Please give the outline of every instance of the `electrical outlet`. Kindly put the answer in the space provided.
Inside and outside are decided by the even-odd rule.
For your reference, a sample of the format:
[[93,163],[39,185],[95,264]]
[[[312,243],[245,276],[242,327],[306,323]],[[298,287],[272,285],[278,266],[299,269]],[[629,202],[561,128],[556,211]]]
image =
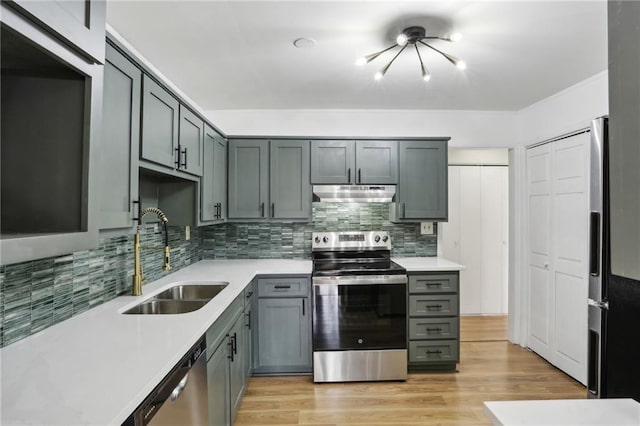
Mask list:
[[190,226],[186,225],[188,226],[185,226],[185,240],[190,240]]
[[426,235],[432,235],[433,233],[433,222],[421,222],[420,225],[420,233]]

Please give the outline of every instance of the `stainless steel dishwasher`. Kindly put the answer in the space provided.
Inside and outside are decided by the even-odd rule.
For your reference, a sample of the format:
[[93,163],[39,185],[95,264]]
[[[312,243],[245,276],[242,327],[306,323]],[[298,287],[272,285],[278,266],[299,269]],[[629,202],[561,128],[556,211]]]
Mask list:
[[135,426],[145,426],[208,425],[208,404],[206,358],[205,354],[206,344],[204,338],[197,343],[181,361],[164,379],[138,408],[133,416]]

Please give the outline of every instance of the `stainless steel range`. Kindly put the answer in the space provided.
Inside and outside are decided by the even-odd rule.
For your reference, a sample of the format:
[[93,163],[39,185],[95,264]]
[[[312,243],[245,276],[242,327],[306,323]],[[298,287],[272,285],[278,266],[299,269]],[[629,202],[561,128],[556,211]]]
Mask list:
[[326,382],[393,380],[403,380],[407,379],[406,306],[406,270],[390,260],[391,244],[390,237],[386,231],[369,231],[365,232],[322,232],[312,234],[313,271],[312,278],[314,303],[313,312],[313,340],[314,382]]

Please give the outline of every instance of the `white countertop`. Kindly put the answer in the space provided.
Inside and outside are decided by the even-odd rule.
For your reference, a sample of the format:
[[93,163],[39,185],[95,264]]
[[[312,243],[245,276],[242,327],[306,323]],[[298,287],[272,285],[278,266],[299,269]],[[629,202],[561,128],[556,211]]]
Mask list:
[[[208,329],[256,275],[312,274],[311,260],[265,260],[207,260],[199,262],[144,286],[144,296],[122,296],[1,349],[1,425],[94,425],[121,424]],[[178,315],[121,315],[122,312],[170,286],[186,281],[228,281],[229,285],[209,303],[197,311]],[[460,270],[462,266],[442,259],[441,258],[393,258],[410,271]]]
[[513,426],[520,425],[553,426],[568,425],[576,426],[589,425],[615,426],[628,425],[640,425],[640,404],[632,399],[580,399],[576,400],[541,400],[519,401],[492,401],[484,402],[485,408],[495,425]]
[[452,262],[440,257],[392,257],[392,260],[408,270],[408,272],[433,271],[450,271],[454,270],[459,271],[466,268],[462,265]]

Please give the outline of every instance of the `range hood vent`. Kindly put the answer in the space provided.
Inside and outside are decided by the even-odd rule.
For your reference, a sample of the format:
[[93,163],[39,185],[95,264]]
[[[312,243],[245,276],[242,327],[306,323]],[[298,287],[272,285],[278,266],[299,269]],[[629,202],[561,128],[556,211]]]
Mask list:
[[369,202],[388,203],[393,201],[396,191],[396,185],[314,185],[312,189],[313,191],[313,201],[330,202],[365,203]]

